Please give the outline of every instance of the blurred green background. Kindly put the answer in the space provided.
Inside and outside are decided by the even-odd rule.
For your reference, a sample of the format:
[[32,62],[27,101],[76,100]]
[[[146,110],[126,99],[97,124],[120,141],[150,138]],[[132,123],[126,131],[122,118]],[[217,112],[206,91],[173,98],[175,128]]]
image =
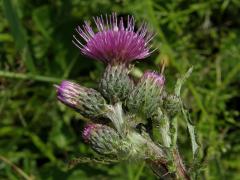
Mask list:
[[[184,102],[190,110],[192,118],[196,125],[201,147],[201,157],[204,167],[199,179],[209,179],[213,180],[226,179],[236,180],[240,178],[240,120],[239,112],[240,106],[240,97],[239,93],[240,83],[240,0],[210,0],[206,1],[170,0],[79,0],[1,0],[0,13],[0,179],[65,179],[69,180],[82,179],[127,179],[131,180],[144,179],[155,179],[150,169],[143,164],[124,162],[119,164],[103,165],[95,163],[89,164],[81,164],[70,170],[66,170],[67,162],[75,157],[90,156],[94,153],[82,142],[81,133],[84,124],[81,116],[57,102],[55,90],[53,84],[59,83],[63,79],[71,79],[89,87],[95,87],[104,69],[104,65],[81,55],[78,49],[74,47],[71,41],[75,26],[82,24],[84,20],[92,20],[92,16],[114,12],[124,16],[128,14],[134,15],[139,22],[146,20],[157,35],[154,40],[154,46],[159,48],[152,56],[136,64],[136,71],[141,72],[147,69],[159,70],[159,66],[165,61],[166,69],[167,88],[172,89],[177,77],[193,65],[194,72],[184,87],[182,94]],[[191,147],[184,123],[179,123],[180,134],[179,138],[180,150],[184,155],[187,166],[191,161]]]

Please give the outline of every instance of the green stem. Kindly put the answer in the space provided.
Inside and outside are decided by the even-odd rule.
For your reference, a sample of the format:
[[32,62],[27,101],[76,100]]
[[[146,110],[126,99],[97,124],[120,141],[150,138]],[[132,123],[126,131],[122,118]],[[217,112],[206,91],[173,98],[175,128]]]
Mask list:
[[191,180],[191,179],[187,172],[185,165],[184,165],[181,157],[177,148],[176,147],[173,151],[173,154],[174,162],[176,166],[176,171],[177,175],[180,179],[187,180]]
[[0,155],[0,160],[11,166],[13,170],[17,172],[20,176],[27,180],[32,180],[35,179],[31,176],[30,176],[27,174],[21,169],[11,162],[11,161],[4,157]]
[[0,71],[0,77],[12,78],[17,79],[28,80],[32,80],[45,82],[52,83],[57,83],[61,82],[61,79],[52,77],[44,76],[37,75],[31,74],[27,74],[17,73],[5,71]]

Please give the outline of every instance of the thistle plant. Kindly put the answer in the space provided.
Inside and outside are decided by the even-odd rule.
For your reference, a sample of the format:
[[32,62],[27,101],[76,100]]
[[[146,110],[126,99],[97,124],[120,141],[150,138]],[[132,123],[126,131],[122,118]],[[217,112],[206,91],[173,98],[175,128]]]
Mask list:
[[[105,160],[113,159],[117,161],[122,161],[131,159],[133,162],[145,161],[153,170],[157,176],[166,179],[189,179],[193,178],[194,172],[190,171],[185,165],[179,152],[177,144],[177,119],[179,112],[186,120],[186,124],[188,128],[192,145],[193,155],[197,153],[198,145],[196,141],[194,127],[190,122],[187,110],[184,107],[180,95],[181,86],[191,72],[191,68],[187,73],[177,80],[174,93],[168,93],[165,87],[166,79],[163,74],[152,71],[146,71],[140,79],[135,84],[129,75],[134,60],[140,60],[148,57],[151,53],[151,41],[153,37],[153,33],[149,32],[146,22],[142,24],[139,29],[135,29],[135,21],[132,16],[128,16],[127,23],[124,23],[123,18],[118,18],[114,12],[111,16],[93,18],[97,28],[96,33],[87,21],[82,27],[75,28],[79,36],[73,36],[73,43],[80,49],[81,53],[106,64],[105,72],[99,82],[98,90],[91,89],[69,81],[63,81],[60,85],[56,86],[58,100],[91,120],[91,123],[86,124],[82,135],[85,142]],[[103,123],[102,118],[105,120]]]

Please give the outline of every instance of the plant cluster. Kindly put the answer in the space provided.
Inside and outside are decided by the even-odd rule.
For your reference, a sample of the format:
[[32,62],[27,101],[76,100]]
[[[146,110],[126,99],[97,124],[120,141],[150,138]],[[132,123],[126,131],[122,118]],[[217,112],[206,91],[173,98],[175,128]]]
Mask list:
[[189,140],[192,144],[193,155],[197,155],[198,145],[196,141],[194,127],[190,122],[187,110],[184,107],[180,95],[181,86],[192,71],[192,68],[184,75],[176,81],[175,89],[173,93],[169,93],[165,87],[165,74],[147,70],[140,79],[134,81],[129,74],[133,68],[133,61],[143,59],[147,57],[151,54],[151,42],[154,36],[148,29],[147,24],[143,23],[137,30],[135,27],[135,21],[132,16],[128,16],[127,21],[113,13],[114,14],[94,18],[97,29],[96,33],[89,23],[85,22],[83,26],[76,29],[80,38],[74,35],[73,43],[81,50],[81,53],[106,64],[106,68],[100,81],[97,90],[85,87],[74,82],[64,80],[60,85],[56,85],[58,100],[77,111],[86,118],[90,119],[91,123],[87,123],[82,134],[85,143],[89,144],[93,150],[100,154],[106,161],[110,160],[123,161],[121,160],[144,161],[150,165],[157,176],[167,179],[173,179],[177,178],[186,179],[191,179],[195,174],[194,170],[191,170],[185,166],[179,152],[177,144],[177,114],[181,113],[186,120],[186,125],[189,131]]

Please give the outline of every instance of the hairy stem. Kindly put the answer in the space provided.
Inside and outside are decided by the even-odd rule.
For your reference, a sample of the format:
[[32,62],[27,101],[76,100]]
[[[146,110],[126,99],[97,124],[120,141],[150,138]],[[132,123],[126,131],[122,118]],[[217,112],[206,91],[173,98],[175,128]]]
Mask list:
[[176,147],[173,151],[173,154],[174,162],[176,166],[176,170],[177,176],[181,179],[187,180],[191,180],[191,179],[187,172],[186,168],[184,164],[177,148]]
[[168,161],[164,158],[159,158],[154,160],[148,161],[147,161],[151,167],[156,176],[161,179],[168,180],[180,179],[183,180],[191,180],[190,176],[189,176],[186,168],[184,164],[177,148],[173,149],[173,157],[174,163],[176,167],[176,172],[174,173],[169,170]]
[[173,180],[177,177],[172,173],[170,173],[168,168],[167,165],[167,161],[162,159],[158,159],[153,161],[147,162],[151,165],[150,166],[155,174],[159,179],[169,180]]

